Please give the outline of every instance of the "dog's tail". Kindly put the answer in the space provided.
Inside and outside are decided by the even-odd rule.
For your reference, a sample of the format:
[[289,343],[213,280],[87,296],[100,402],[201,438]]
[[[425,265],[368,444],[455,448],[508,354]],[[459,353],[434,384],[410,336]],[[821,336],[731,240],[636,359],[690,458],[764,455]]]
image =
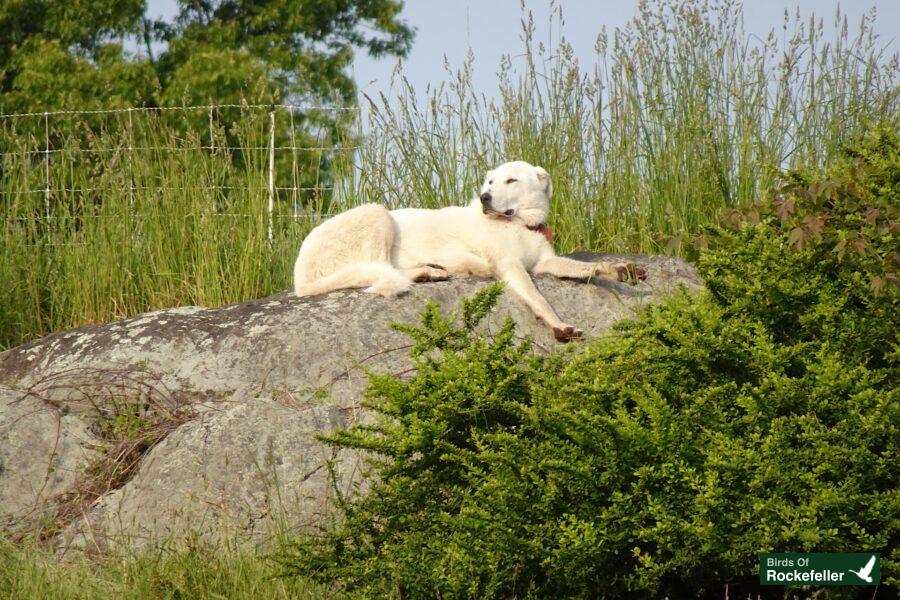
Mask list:
[[321,294],[340,289],[357,288],[364,288],[364,292],[377,294],[387,297],[392,297],[408,291],[412,284],[412,280],[404,275],[389,263],[375,262],[359,262],[346,264],[333,273],[311,281],[303,281],[299,278],[295,278],[295,292],[297,296],[309,296]]

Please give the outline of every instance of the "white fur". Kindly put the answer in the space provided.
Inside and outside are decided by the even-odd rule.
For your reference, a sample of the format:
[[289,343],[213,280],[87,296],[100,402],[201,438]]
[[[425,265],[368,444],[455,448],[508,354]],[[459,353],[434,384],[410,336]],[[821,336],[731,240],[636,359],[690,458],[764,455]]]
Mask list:
[[581,335],[580,331],[562,322],[534,285],[528,273],[548,273],[559,277],[587,279],[596,275],[618,279],[622,264],[587,263],[557,256],[543,233],[527,228],[547,223],[552,185],[546,170],[521,161],[506,163],[487,173],[480,194],[490,194],[490,201],[475,199],[467,206],[438,209],[402,209],[390,211],[380,205],[368,204],[349,210],[326,221],[311,231],[302,244],[294,269],[295,292],[299,296],[309,296],[347,288],[365,288],[364,291],[390,297],[407,291],[414,281],[441,280],[453,276],[486,276],[504,280],[511,291],[528,305],[537,316],[553,329],[558,339],[569,339]]

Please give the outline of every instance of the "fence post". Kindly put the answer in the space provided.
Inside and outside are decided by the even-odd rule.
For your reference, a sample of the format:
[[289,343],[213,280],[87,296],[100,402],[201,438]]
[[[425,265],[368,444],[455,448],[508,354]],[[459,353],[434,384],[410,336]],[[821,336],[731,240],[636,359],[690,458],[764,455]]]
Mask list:
[[269,152],[268,194],[268,240],[271,246],[273,239],[273,218],[274,206],[275,184],[275,109],[270,110],[270,129]]
[[214,111],[214,107],[212,104],[209,108],[209,122],[210,144],[210,150],[211,155],[215,155],[215,146],[214,123],[214,117],[213,113]]
[[128,153],[129,177],[130,182],[129,197],[130,215],[133,222],[134,218],[134,211],[135,201],[134,197],[135,189],[134,170],[131,166],[133,163],[132,158],[133,154],[134,142],[133,115],[133,108],[128,108],[128,145],[127,149]]
[[290,119],[289,123],[291,154],[292,158],[291,163],[291,199],[292,209],[291,214],[292,218],[291,225],[294,226],[298,215],[298,205],[299,195],[298,190],[299,182],[297,160],[297,156],[294,120],[294,107],[292,104],[288,109]]
[[49,128],[49,113],[45,111],[44,113],[45,129],[45,209],[45,215],[48,220],[50,219],[50,196],[51,192],[50,173],[50,151]]

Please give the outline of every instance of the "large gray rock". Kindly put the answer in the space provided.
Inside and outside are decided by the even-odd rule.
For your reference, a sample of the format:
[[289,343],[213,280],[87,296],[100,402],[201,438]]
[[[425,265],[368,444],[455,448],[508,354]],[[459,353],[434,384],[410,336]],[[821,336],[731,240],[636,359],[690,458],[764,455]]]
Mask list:
[[[50,516],[60,520],[62,540],[90,546],[124,538],[136,543],[191,532],[264,536],[277,528],[305,527],[319,522],[328,511],[333,490],[328,473],[331,464],[342,493],[351,493],[364,483],[362,462],[358,456],[336,455],[314,436],[368,417],[358,403],[367,380],[362,368],[398,373],[406,369],[408,339],[389,328],[393,322],[414,323],[426,300],[435,300],[448,310],[486,285],[485,280],[467,279],[415,285],[409,295],[390,300],[349,290],[301,300],[288,293],[217,309],[191,307],[163,310],[111,323],[64,332],[0,353],[0,512],[12,526],[30,523],[27,517]],[[587,284],[540,277],[537,286],[565,321],[582,328],[590,339],[681,285],[696,289],[701,283],[690,264],[667,257],[631,257],[648,267],[648,281],[635,287],[606,281]],[[539,352],[560,347],[522,304],[507,294],[483,326],[497,329],[508,314],[517,320],[521,334],[531,336]],[[110,431],[124,432],[132,421],[157,423],[149,436],[129,454],[110,444]],[[128,456],[134,467],[114,472],[106,483],[95,481],[110,457]]]

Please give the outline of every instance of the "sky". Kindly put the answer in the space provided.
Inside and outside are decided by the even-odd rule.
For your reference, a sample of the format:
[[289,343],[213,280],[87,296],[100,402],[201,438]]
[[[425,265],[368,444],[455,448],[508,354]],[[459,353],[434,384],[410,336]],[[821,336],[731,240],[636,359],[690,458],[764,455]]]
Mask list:
[[[520,0],[406,0],[402,16],[417,32],[411,52],[402,62],[403,73],[416,90],[423,90],[428,83],[434,85],[448,79],[444,70],[445,58],[453,69],[462,66],[470,47],[475,57],[473,79],[475,91],[494,98],[501,55],[521,53]],[[581,65],[593,65],[595,38],[605,24],[608,31],[624,26],[636,12],[638,0],[559,0],[556,4],[561,7],[564,21],[561,32],[574,49]],[[746,0],[744,4],[745,27],[748,33],[764,38],[771,29],[781,30],[786,8],[792,16],[798,7],[802,15],[808,16],[812,11],[823,18],[827,28],[831,23],[838,3],[832,0]],[[900,0],[861,0],[841,4],[841,8],[849,17],[851,34],[862,15],[874,6],[877,11],[876,29],[882,41],[896,51],[900,46]],[[397,58],[374,59],[359,50],[354,63],[353,74],[360,91],[372,96],[382,93],[391,96],[391,76],[397,64]],[[556,26],[551,31],[547,24],[551,13],[550,1],[524,0],[525,10],[533,12],[537,39],[552,49],[560,31]],[[175,14],[176,0],[148,0],[150,17],[170,17]]]

